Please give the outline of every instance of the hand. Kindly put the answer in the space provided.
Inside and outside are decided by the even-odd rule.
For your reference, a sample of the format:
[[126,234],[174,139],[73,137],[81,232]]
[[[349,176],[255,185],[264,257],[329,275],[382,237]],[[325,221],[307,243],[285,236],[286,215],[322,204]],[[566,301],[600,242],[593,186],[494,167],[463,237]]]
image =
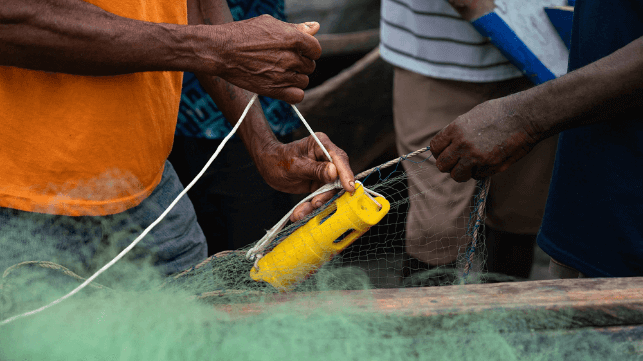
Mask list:
[[458,182],[465,182],[471,178],[481,179],[503,171],[530,152],[540,139],[535,134],[534,128],[530,124],[527,112],[518,111],[511,97],[507,97],[489,101],[479,105],[467,113],[459,117],[438,133],[430,142],[431,151],[436,160],[436,165],[439,170],[446,173],[450,173],[452,178]]
[[[355,192],[354,175],[349,165],[349,159],[345,152],[332,143],[326,135],[318,132],[316,134],[333,159],[333,163],[330,163],[312,136],[287,144],[273,143],[262,152],[262,158],[257,160],[257,167],[265,180],[272,187],[280,191],[290,193],[311,193],[324,185],[335,181],[338,177],[344,189],[350,193]],[[320,194],[316,196],[312,200],[301,205],[294,211],[291,220],[295,222],[330,200],[337,191]]]
[[495,7],[494,0],[448,0],[449,2],[462,17],[466,20],[471,21],[476,19],[484,15],[493,11]]
[[299,24],[295,25],[279,21],[268,15],[263,15],[252,19],[219,25],[225,32],[222,49],[217,49],[221,68],[217,75],[231,83],[244,89],[266,96],[286,101],[292,104],[302,102],[304,95],[303,89],[308,85],[309,80],[307,75],[313,72],[315,68],[315,60],[321,56],[321,47],[318,41],[313,36],[319,29],[319,24],[315,22]]

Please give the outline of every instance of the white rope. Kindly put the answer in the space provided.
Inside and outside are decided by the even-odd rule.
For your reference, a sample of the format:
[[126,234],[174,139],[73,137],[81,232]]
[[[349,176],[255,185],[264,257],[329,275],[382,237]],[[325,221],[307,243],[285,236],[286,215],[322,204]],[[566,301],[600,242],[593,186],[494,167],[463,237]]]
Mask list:
[[[384,198],[386,198],[381,194],[365,187],[364,188],[364,189],[366,193],[377,197]],[[361,182],[360,183],[361,185]]]
[[341,182],[337,181],[336,182],[330,183],[323,186],[303,199],[296,205],[279,221],[256,243],[246,254],[246,259],[255,260],[261,257],[260,253],[264,251],[267,245],[276,237],[277,233],[281,231],[289,219],[290,216],[298,206],[308,201],[314,197],[322,193],[341,188]]
[[[21,318],[33,315],[43,311],[71,297],[82,290],[101,274],[111,267],[123,257],[141,241],[171,210],[178,202],[193,186],[202,176],[221,151],[227,142],[235,133],[257,98],[257,94],[255,94],[246,107],[240,118],[229,134],[225,137],[213,155],[198,174],[185,188],[159,217],[151,224],[127,247],[111,261],[73,290],[64,296],[38,309],[14,316],[0,322],[0,327]],[[273,227],[266,234],[254,247],[249,250],[246,256],[250,259],[255,259],[255,267],[257,261],[262,257],[261,253],[283,227],[296,207],[322,193],[336,189],[342,188],[341,183],[338,181],[324,185],[301,201]],[[322,150],[330,162],[332,162],[332,158],[327,150],[313,131],[295,105],[291,105],[310,133]],[[367,193],[382,197],[381,195],[364,187],[364,189]],[[381,209],[381,205],[369,195],[369,196]],[[359,181],[355,182],[359,184],[363,186]]]
[[[257,265],[258,260],[263,257],[263,253],[268,245],[275,239],[277,235],[283,228],[296,208],[303,203],[308,201],[317,195],[336,189],[341,189],[342,187],[339,180],[332,183],[327,184],[321,187],[316,191],[306,197],[295,206],[274,226],[246,253],[246,258],[250,260],[255,260],[255,266],[257,270],[259,269]],[[373,198],[372,198],[370,194],[380,197],[386,198],[380,194],[365,187],[360,181],[356,180],[356,184],[363,187],[365,192],[370,199],[381,209],[382,205]]]
[[73,290],[64,296],[54,301],[49,304],[35,310],[14,316],[0,322],[1,327],[15,320],[39,313],[69,298],[77,293],[87,286],[97,277],[108,269],[123,257],[151,231],[170,211],[178,202],[182,196],[186,194],[205,172],[218,155],[228,140],[232,137],[239,127],[247,114],[250,108],[257,98],[257,94],[255,94],[246,107],[240,118],[230,133],[226,136],[218,147],[213,155],[200,172],[157,219],[151,224],[126,248],[111,261]]
[[[263,257],[262,253],[271,242],[275,239],[277,235],[283,228],[296,208],[303,203],[308,201],[317,195],[332,190],[342,188],[339,180],[335,182],[327,184],[305,198],[294,207],[265,234],[246,254],[246,258],[250,260],[254,260],[256,269],[259,269],[257,265],[259,259]],[[430,147],[424,147],[413,152],[397,158],[378,166],[362,172],[355,177],[356,183],[364,187],[364,191],[375,204],[381,209],[382,205],[370,196],[372,195],[378,197],[387,198],[379,193],[365,187],[357,179],[365,178],[376,170],[389,167],[402,161],[430,150]],[[314,137],[314,133],[294,104],[293,107],[300,118]],[[317,140],[318,144],[326,154],[327,152],[323,145]]]
[[371,195],[369,191],[366,191],[366,189],[364,186],[365,192],[365,193],[370,200],[375,203],[377,207],[381,210],[382,209],[382,205]]
[[312,129],[302,115],[294,104],[293,103],[292,107],[312,136],[318,144],[331,163],[333,162],[333,161],[329,153],[318,138]]
[[[306,197],[296,205],[269,230],[267,231],[266,235],[259,240],[246,254],[246,258],[250,260],[255,260],[255,267],[257,267],[257,262],[262,256],[261,252],[263,252],[268,244],[274,239],[279,231],[281,231],[287,222],[290,216],[298,206],[308,201],[317,195],[331,190],[338,189],[342,187],[338,179],[338,181],[324,185],[317,190]],[[315,140],[326,156],[331,163],[333,162],[332,158],[327,150],[318,138],[303,116],[293,103],[292,107],[304,125]]]
[[[296,205],[269,230],[267,232],[246,254],[246,258],[255,261],[255,266],[258,270],[257,262],[263,255],[262,253],[271,242],[275,239],[277,235],[283,228],[296,208],[302,204],[308,201],[317,195],[333,190],[342,188],[340,181],[336,181],[325,185],[320,188],[303,199]],[[315,140],[329,160],[332,164],[332,158],[327,150],[315,134],[314,132],[295,105],[292,105],[292,107],[311,135]],[[356,184],[360,184],[364,189],[369,198],[381,209],[382,205],[370,196],[373,195],[384,198],[382,195],[364,187],[362,183],[356,180]]]

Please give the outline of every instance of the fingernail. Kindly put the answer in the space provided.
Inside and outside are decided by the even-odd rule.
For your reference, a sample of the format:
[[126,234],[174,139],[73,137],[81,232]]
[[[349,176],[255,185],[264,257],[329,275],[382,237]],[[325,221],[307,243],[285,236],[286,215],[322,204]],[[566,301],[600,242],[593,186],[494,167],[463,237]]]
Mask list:
[[334,179],[332,173],[332,171],[331,166],[328,166],[327,169],[327,176],[329,181],[333,181]]
[[353,190],[355,188],[355,184],[354,181],[350,181],[349,184],[349,185],[353,187]]
[[321,201],[318,201],[315,203],[315,207],[318,208],[322,206],[322,202]]
[[313,22],[305,22],[305,25],[308,27],[312,27],[317,23]]

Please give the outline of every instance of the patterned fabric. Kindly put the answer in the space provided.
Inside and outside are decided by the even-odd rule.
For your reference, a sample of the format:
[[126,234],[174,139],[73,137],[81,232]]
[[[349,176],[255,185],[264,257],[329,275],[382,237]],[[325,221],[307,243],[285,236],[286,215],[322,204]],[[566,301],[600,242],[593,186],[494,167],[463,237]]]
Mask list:
[[[211,98],[201,86],[194,74],[186,72],[183,79],[183,87],[176,130],[175,134],[190,137],[214,139],[221,139],[228,135],[232,128]],[[281,136],[289,134],[300,126],[300,122],[288,104],[284,102],[265,97],[258,97],[265,115],[275,135]],[[251,18],[264,14],[268,14],[280,20],[285,21],[284,6],[284,0],[227,0],[228,4],[235,21]]]
[[394,65],[425,76],[452,80],[476,82],[487,82],[498,81],[521,77],[520,71],[511,64],[489,40],[481,36],[471,24],[462,18],[446,0],[383,0],[381,10],[381,38],[380,51],[383,59]]

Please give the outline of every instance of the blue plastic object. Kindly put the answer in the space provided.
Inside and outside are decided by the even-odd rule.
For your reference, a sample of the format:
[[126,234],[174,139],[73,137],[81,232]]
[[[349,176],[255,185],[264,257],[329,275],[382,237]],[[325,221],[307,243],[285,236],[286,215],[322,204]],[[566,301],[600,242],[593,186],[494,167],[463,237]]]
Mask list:
[[529,78],[534,84],[540,84],[555,78],[555,75],[544,65],[515,33],[503,19],[495,13],[491,12],[479,18],[472,22],[473,26],[477,29],[479,33],[490,39],[491,43],[495,45],[507,59]]
[[551,7],[549,8],[545,8],[545,11],[549,18],[551,22],[559,34],[561,38],[569,50],[571,42],[571,35],[573,19],[573,8],[567,7]]

